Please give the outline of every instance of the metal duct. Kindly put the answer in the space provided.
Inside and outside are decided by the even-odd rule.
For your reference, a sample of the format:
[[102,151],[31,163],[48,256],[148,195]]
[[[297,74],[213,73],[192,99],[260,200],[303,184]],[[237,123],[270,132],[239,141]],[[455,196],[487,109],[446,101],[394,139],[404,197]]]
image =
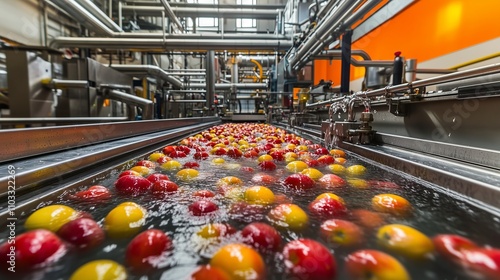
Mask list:
[[[160,1],[164,7],[164,8],[166,12],[169,17],[173,22],[179,29],[182,32],[184,32],[184,28],[179,20],[175,14],[167,1],[168,0],[160,0]],[[123,8],[122,6],[122,10],[123,12]]]
[[219,90],[227,90],[233,88],[231,87],[235,87],[237,89],[265,89],[267,88],[267,84],[265,83],[217,83],[219,84],[215,84],[215,88]]
[[337,6],[334,7],[332,12],[319,24],[311,35],[302,44],[295,56],[291,59],[290,63],[295,69],[295,66],[301,59],[305,57],[308,52],[312,49],[323,36],[325,36],[327,30],[331,28],[338,19],[346,14],[346,11],[351,8],[355,8],[362,0],[357,0],[353,5],[351,1],[344,1]]
[[92,2],[89,0],[76,0],[80,5],[86,9],[100,21],[110,29],[113,31],[119,32],[123,32],[123,30],[112,20],[99,8]]
[[[229,90],[233,88],[233,87],[237,89],[267,89],[267,84],[265,83],[216,83],[215,86],[215,90]],[[207,88],[207,84],[205,83],[194,83],[196,84],[192,84],[186,85],[186,88],[195,89],[203,89]],[[190,90],[186,90],[187,93]]]
[[112,64],[110,67],[117,70],[122,72],[126,72],[130,74],[147,74],[161,78],[163,80],[168,82],[173,85],[174,88],[183,88],[183,84],[178,78],[174,77],[159,67],[151,65],[130,65],[116,64]]
[[[194,7],[170,7],[176,16],[181,17],[206,17],[229,18],[242,18],[265,19],[275,20],[279,10],[273,9],[264,9],[242,8],[230,8],[208,7],[204,8]],[[162,11],[164,11],[164,7],[152,6],[123,6],[122,11],[123,15],[131,16],[160,16]]]
[[184,34],[164,34],[160,32],[129,32],[119,33],[115,32],[110,34],[109,33],[110,37],[121,38],[140,38],[161,39],[165,38],[165,40],[177,39],[181,40],[194,39],[236,39],[234,40],[243,39],[248,39],[271,40],[291,40],[291,37],[285,35],[263,34],[234,33],[217,34],[213,33],[206,33]]
[[[222,8],[244,8],[261,9],[265,9],[272,10],[281,9],[281,10],[285,9],[286,5],[282,4],[264,4],[258,5],[260,4],[253,5],[225,4],[220,3],[216,6]],[[173,2],[173,1],[169,3],[171,7],[181,7],[204,8],[213,8],[214,4],[195,3],[179,2]],[[132,6],[160,6],[162,3],[155,1],[125,1],[125,5]]]
[[81,37],[56,37],[51,44],[52,47],[60,48],[67,47],[92,48],[121,49],[150,49],[173,50],[180,49],[184,51],[215,50],[285,50],[291,47],[291,41],[275,40],[240,40],[218,39],[173,39],[169,40],[157,39],[120,38],[99,38],[95,37],[91,38]]
[[113,33],[113,31],[100,21],[93,15],[91,13],[81,6],[74,0],[49,0],[72,16],[78,22],[84,26],[89,29],[95,30],[99,34],[109,35]]
[[207,52],[206,59],[206,70],[207,68],[206,82],[207,88],[206,86],[207,91],[206,98],[206,107],[210,109],[212,108],[214,102],[215,96],[215,83],[216,75],[215,70],[216,72],[215,63],[215,51],[211,50]]
[[[294,69],[299,69],[305,64],[309,57],[317,54],[322,48],[328,44],[331,37],[332,32],[339,29],[341,30],[351,26],[354,22],[358,20],[377,5],[382,0],[369,0],[362,6],[353,13],[352,13],[363,0],[357,0],[353,6],[347,6],[345,3],[350,1],[343,2],[339,8],[324,20],[321,25],[306,41],[296,55],[292,58],[291,63]],[[344,12],[339,13],[340,9]],[[308,55],[306,59],[303,58],[307,55]]]
[[143,119],[153,119],[153,111],[154,103],[150,100],[139,97],[123,92],[116,90],[105,90],[105,96],[111,99],[121,101],[129,105],[141,107],[142,111],[142,115]]

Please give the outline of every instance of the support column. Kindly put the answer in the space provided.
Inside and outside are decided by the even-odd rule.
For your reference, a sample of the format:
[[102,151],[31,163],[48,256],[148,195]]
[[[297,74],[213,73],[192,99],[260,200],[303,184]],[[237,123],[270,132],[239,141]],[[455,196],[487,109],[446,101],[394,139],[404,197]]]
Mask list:
[[341,46],[341,75],[340,94],[349,94],[350,88],[350,77],[351,55],[352,34],[352,30],[347,30],[342,37]]
[[206,92],[206,106],[209,110],[209,114],[212,115],[215,113],[215,107],[213,112],[211,110],[214,105],[215,91],[215,54],[214,50],[209,50],[208,52],[207,50],[206,61],[206,87],[207,85]]

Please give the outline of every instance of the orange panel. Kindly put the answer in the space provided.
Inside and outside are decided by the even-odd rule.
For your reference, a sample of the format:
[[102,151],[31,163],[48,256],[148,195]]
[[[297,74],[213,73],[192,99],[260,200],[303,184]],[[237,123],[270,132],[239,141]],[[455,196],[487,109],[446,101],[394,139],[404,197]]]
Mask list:
[[[419,0],[404,10],[395,17],[374,30],[354,43],[352,49],[362,49],[368,52],[373,59],[380,60],[393,59],[395,51],[402,50],[402,56],[409,58],[415,58],[420,62],[432,59],[496,38],[500,36],[500,22],[497,17],[500,9],[500,0],[483,0],[479,1],[465,0]],[[365,75],[356,69],[351,78],[356,79]],[[480,57],[487,54],[477,54]],[[457,60],[457,63],[463,62]],[[495,52],[499,50],[491,50]]]

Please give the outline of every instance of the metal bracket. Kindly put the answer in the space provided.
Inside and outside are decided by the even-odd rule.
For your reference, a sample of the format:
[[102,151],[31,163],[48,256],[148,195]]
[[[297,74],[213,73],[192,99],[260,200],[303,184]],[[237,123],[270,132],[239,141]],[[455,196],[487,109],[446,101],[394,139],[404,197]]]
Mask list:
[[389,107],[389,112],[397,116],[406,116],[407,114],[406,105],[404,104],[399,100],[387,99],[387,103]]

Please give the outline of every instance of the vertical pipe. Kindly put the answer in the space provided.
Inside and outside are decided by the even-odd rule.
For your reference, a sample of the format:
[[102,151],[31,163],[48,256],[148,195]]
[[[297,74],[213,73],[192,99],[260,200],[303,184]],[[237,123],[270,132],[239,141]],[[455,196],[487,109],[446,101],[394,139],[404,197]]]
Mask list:
[[113,3],[112,5],[113,0],[109,0],[108,3],[108,17],[111,18],[112,18],[112,9]]
[[350,90],[350,76],[351,56],[352,30],[346,31],[342,37],[341,51],[342,55],[341,60],[341,81],[340,90],[341,94],[348,94]]
[[122,5],[121,1],[118,1],[118,19],[119,27],[123,29],[122,16]]
[[215,70],[216,72],[215,65],[215,51],[213,50],[209,50],[208,52],[207,50],[206,61],[206,72],[207,70],[206,79],[206,86],[207,84],[206,93],[206,106],[209,110],[209,115],[211,115],[215,113],[215,107],[213,112],[211,110],[214,104],[215,94]]

